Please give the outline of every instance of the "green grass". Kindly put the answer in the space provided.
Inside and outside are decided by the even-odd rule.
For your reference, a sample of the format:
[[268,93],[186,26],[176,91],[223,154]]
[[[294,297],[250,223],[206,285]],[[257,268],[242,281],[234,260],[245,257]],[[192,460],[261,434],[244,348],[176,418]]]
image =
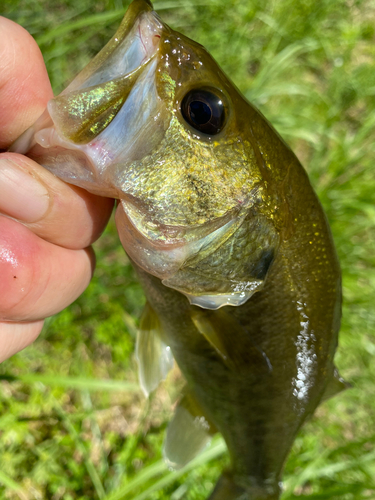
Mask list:
[[[301,499],[359,500],[375,498],[375,275],[375,175],[373,166],[375,155],[375,4],[373,0],[277,0],[160,0],[154,4],[169,24],[207,47],[247,97],[257,105],[292,146],[307,169],[330,220],[343,271],[344,308],[340,344],[335,363],[354,387],[323,405],[300,432],[286,466],[284,500]],[[96,246],[98,261],[96,274],[88,290],[71,307],[47,321],[39,341],[0,366],[0,499],[7,499],[204,500],[228,460],[221,439],[178,474],[168,471],[161,458],[162,439],[177,391],[172,380],[147,402],[138,388],[133,350],[136,327],[144,301],[142,291],[117,239],[113,222]],[[55,91],[60,92],[75,73],[104,45],[120,21],[126,5],[117,0],[1,0],[0,13],[25,26],[40,43]]]

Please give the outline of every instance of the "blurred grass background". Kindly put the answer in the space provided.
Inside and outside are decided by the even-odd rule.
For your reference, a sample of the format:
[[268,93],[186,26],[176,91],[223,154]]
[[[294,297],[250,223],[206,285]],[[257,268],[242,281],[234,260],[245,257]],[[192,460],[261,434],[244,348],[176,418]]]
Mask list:
[[[283,500],[302,499],[375,499],[375,332],[375,170],[375,0],[158,0],[155,7],[167,23],[206,46],[245,95],[258,106],[290,144],[304,164],[326,210],[332,228],[343,271],[344,306],[340,345],[335,361],[343,375],[354,387],[321,406],[299,435],[286,465]],[[170,381],[147,403],[137,385],[136,367],[133,354],[136,327],[144,301],[142,291],[119,243],[113,221],[95,246],[99,263],[93,280],[86,293],[62,313],[48,320],[39,341],[0,366],[0,499],[204,500],[227,461],[222,440],[218,439],[186,469],[176,474],[167,470],[161,458],[162,439],[176,394],[175,381]],[[129,2],[116,0],[1,0],[0,13],[24,26],[39,41],[54,89],[57,94],[114,33]]]

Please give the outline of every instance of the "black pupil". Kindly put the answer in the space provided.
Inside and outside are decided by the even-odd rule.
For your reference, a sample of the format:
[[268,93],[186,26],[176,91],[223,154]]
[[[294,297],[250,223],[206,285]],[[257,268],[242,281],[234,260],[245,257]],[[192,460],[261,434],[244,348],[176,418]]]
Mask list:
[[181,113],[184,119],[196,130],[207,135],[216,135],[222,130],[225,123],[226,114],[222,98],[216,89],[207,89],[194,89],[186,94],[181,103]]
[[193,122],[198,125],[203,125],[207,123],[212,118],[212,113],[210,107],[205,103],[201,101],[192,101],[190,104],[190,116]]

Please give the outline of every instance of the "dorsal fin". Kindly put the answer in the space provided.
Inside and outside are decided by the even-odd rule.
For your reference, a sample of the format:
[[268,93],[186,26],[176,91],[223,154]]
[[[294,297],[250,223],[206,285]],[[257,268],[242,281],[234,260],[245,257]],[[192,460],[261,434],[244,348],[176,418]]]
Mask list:
[[147,397],[153,390],[157,388],[160,382],[165,379],[169,371],[173,366],[173,356],[170,349],[163,340],[163,334],[159,318],[147,301],[141,317],[139,330],[137,335],[136,352],[139,368],[139,379],[143,391]]

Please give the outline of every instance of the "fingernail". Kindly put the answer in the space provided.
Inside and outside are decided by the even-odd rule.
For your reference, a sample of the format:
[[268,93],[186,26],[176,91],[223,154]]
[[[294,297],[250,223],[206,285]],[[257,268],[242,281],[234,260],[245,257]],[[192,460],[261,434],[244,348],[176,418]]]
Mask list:
[[21,168],[11,160],[4,158],[0,160],[0,212],[24,222],[30,223],[39,221],[47,212],[49,205],[49,193],[42,183],[29,172]]

